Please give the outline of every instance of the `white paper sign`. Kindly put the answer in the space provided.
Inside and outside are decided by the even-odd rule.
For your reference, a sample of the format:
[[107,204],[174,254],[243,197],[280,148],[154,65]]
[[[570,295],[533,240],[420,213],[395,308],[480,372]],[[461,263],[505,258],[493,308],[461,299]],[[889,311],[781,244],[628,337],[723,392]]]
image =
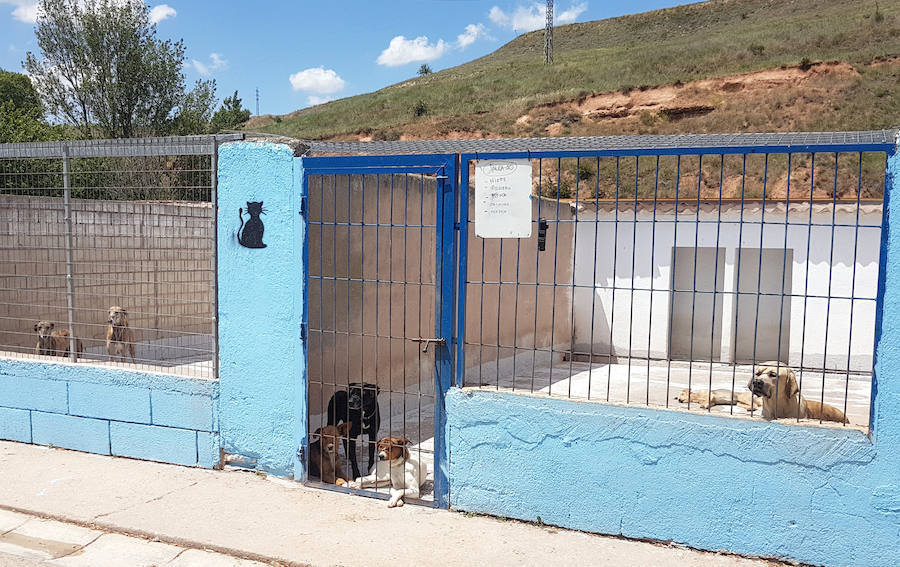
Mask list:
[[475,160],[475,234],[483,238],[526,238],[532,235],[532,207],[531,203],[532,181],[532,166],[529,158],[521,159],[493,159]]

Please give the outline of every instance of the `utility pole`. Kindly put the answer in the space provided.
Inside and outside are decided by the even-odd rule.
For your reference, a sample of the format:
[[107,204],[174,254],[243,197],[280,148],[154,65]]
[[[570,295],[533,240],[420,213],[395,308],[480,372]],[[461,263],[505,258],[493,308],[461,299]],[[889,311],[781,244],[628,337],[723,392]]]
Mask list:
[[260,116],[259,103],[259,90],[257,86],[256,91],[256,116]]
[[553,63],[553,47],[552,43],[553,23],[553,0],[546,0],[546,16],[545,39],[545,64],[549,65]]

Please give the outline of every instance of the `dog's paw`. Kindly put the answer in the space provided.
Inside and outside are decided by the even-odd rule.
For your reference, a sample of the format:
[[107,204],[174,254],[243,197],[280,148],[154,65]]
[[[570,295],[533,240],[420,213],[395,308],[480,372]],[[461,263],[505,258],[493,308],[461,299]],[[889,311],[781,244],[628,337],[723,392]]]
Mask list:
[[396,502],[395,507],[403,507],[405,503],[404,500],[401,499]]
[[351,489],[357,489],[357,490],[361,488],[361,483],[360,479],[357,479],[353,481],[351,481],[346,485]]

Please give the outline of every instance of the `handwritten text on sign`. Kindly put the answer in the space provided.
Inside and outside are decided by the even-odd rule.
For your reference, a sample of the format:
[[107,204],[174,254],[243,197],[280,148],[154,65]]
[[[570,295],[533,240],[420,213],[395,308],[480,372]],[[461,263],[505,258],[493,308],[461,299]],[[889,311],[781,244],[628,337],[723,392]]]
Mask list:
[[531,201],[532,179],[532,166],[530,159],[495,159],[475,160],[475,234],[483,238],[527,238],[531,236],[532,228],[532,208]]

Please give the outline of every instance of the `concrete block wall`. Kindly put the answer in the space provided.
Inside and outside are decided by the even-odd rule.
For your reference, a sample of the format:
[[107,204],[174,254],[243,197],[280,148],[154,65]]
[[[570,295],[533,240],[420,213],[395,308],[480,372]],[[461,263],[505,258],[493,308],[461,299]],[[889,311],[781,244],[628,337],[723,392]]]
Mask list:
[[804,426],[636,407],[623,407],[501,392],[451,389],[446,400],[451,506],[457,509],[537,521],[593,532],[674,541],[698,548],[786,558],[814,564],[882,567],[896,564],[900,553],[900,328],[900,202],[892,193],[900,188],[900,154],[888,158],[876,327],[876,345],[870,434],[849,428]]
[[185,465],[211,468],[217,466],[220,460],[218,426],[218,385],[217,381],[192,379],[107,368],[83,363],[73,364],[65,361],[40,363],[32,361],[0,359],[0,439],[45,445],[107,455],[122,456]]

